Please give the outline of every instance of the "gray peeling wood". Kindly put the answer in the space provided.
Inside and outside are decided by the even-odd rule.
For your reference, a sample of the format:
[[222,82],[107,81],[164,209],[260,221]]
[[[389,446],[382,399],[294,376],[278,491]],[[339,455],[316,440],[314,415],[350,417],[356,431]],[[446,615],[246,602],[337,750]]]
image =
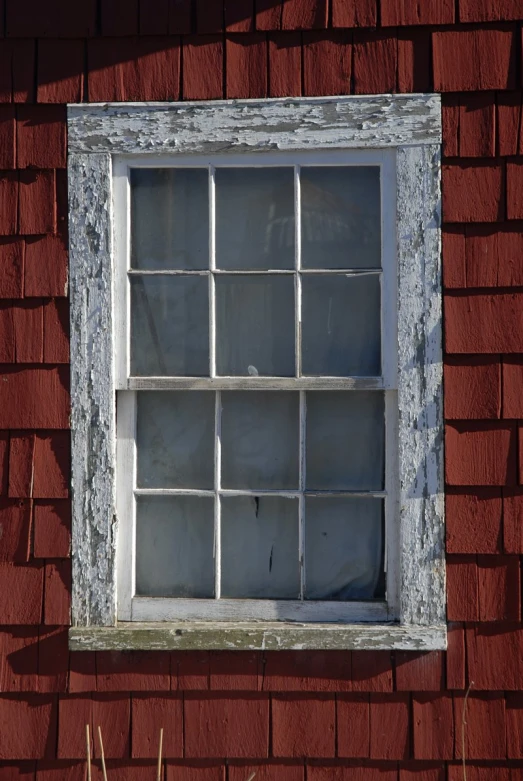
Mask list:
[[111,182],[111,163],[109,155],[73,155],[69,156],[70,266],[71,323],[72,465],[73,525],[72,531],[73,571],[72,611],[74,625],[115,625],[114,459],[115,425],[112,386],[113,360],[112,352],[111,235],[110,204]]
[[68,146],[72,152],[124,154],[215,154],[231,152],[297,151],[311,149],[340,149],[370,147],[377,148],[441,142],[440,99],[438,95],[381,95],[326,98],[286,99],[148,104],[109,104],[71,105],[68,109]]
[[435,145],[398,149],[398,199],[397,203],[398,247],[398,360],[400,496],[400,622],[431,625],[445,622],[444,520],[443,476],[442,365],[440,233],[440,147]]
[[387,650],[395,649],[418,651],[445,650],[447,645],[447,630],[445,625],[426,627],[404,627],[397,625],[356,625],[259,623],[228,623],[181,622],[162,624],[120,624],[116,627],[70,628],[69,633],[69,648],[74,651],[113,650],[279,650],[354,650],[362,649]]

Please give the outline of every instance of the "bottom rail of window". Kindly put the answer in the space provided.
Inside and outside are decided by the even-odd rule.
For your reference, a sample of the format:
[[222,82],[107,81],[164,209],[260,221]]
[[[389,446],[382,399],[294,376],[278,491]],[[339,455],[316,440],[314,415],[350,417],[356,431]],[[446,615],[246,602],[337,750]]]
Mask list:
[[69,648],[74,651],[113,650],[242,650],[260,651],[289,650],[405,650],[420,651],[445,650],[447,646],[447,626],[443,625],[355,624],[268,622],[225,622],[213,621],[181,622],[138,623],[119,623],[111,627],[72,627],[69,631]]

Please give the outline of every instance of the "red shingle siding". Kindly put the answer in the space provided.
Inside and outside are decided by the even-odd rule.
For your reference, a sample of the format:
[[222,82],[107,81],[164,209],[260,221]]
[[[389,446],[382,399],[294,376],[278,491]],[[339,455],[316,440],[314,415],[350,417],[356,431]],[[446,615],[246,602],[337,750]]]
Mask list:
[[[84,778],[85,724],[102,727],[111,776],[132,779],[153,775],[159,728],[164,726],[165,781],[244,781],[256,770],[256,781],[457,781],[461,778],[462,716],[465,691],[469,685],[466,748],[470,781],[513,781],[521,775],[523,756],[523,631],[521,622],[520,559],[523,554],[523,253],[522,8],[519,0],[198,0],[81,0],[4,0],[0,10],[0,538],[0,780],[73,781]],[[285,652],[69,653],[67,644],[70,604],[69,398],[67,213],[65,103],[83,101],[188,100],[441,90],[443,97],[443,272],[445,291],[445,383],[449,647],[447,652]]]

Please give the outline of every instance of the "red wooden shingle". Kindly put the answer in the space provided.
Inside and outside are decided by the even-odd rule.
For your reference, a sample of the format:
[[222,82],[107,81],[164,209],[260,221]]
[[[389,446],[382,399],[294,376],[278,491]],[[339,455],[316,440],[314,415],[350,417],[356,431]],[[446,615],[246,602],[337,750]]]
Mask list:
[[449,222],[494,222],[503,220],[505,215],[505,178],[503,165],[499,163],[476,163],[472,164],[464,163],[457,165],[442,165],[443,206],[443,218]]
[[447,620],[452,621],[474,621],[479,620],[478,572],[476,557],[450,556],[447,559]]
[[518,554],[523,553],[523,490],[518,488],[516,489],[503,489],[503,544],[505,553],[514,553]]
[[263,689],[267,691],[301,691],[336,692],[351,691],[352,687],[351,672],[351,651],[278,651],[266,653],[264,658],[265,662],[264,668]]
[[493,424],[476,425],[456,424],[446,426],[445,440],[446,462],[446,480],[451,485],[475,486],[504,485],[512,486],[516,484],[517,477],[516,432],[512,426],[505,424],[497,427]]
[[[349,94],[351,90],[352,44],[352,34],[346,30],[324,33],[303,33],[303,61],[304,95],[311,96]],[[317,66],[321,60],[322,68]]]
[[[225,781],[226,775],[226,770],[225,766],[216,762],[206,761],[208,762],[179,762],[167,761],[166,766],[166,781]],[[233,771],[237,770],[232,765],[228,764],[229,779],[236,778]],[[251,771],[246,771],[248,776],[242,775],[242,779],[249,777]],[[289,778],[289,781],[295,781],[295,778]]]
[[228,0],[224,5],[224,22],[226,31],[232,33],[248,33],[254,31],[254,0]]
[[447,760],[453,758],[454,750],[454,725],[452,697],[443,694],[435,695],[416,694],[413,698],[413,754],[416,759],[425,760]]
[[268,93],[267,72],[268,50],[267,38],[262,32],[238,37],[227,37],[226,42],[226,98],[265,98]]
[[174,36],[169,38],[96,39],[88,42],[88,92],[90,101],[170,101],[179,99],[180,59],[179,39]]
[[460,102],[459,130],[460,157],[493,157],[496,153],[496,132],[495,97],[494,93],[484,93],[477,95],[463,95]]
[[269,34],[269,97],[302,96],[302,46],[300,33],[290,32]]
[[254,0],[255,4],[255,26],[256,30],[265,31],[280,30],[282,26],[282,22],[283,0]]
[[460,112],[460,103],[461,95],[442,95],[442,122],[443,144],[443,154],[444,158],[459,156],[459,134]]
[[16,110],[17,120],[17,168],[64,168],[66,164],[66,112],[64,106],[45,105],[37,106],[31,106],[19,105]]
[[520,693],[509,693],[506,697],[506,720],[507,742],[507,755],[509,759],[519,759],[523,758],[523,695]]
[[223,97],[223,72],[224,46],[221,36],[189,37],[183,39],[183,78],[182,95],[185,100],[209,100]]
[[23,691],[35,692],[37,679],[38,651],[38,627],[3,627],[0,631],[0,691],[5,693]]
[[9,482],[8,493],[9,497],[18,498],[31,498],[33,489],[33,479],[35,436],[33,433],[16,432],[11,432],[9,444]]
[[280,694],[272,696],[272,752],[275,757],[333,757],[335,753],[335,702],[333,696],[323,695],[288,695]]
[[503,513],[501,490],[481,488],[475,491],[469,490],[465,493],[446,493],[446,548],[448,553],[467,554],[473,554],[477,553],[490,554],[500,553],[503,539],[503,525],[502,521]]
[[352,667],[353,691],[358,692],[387,692],[393,690],[392,659],[389,651],[354,651],[352,654]]
[[397,763],[393,763],[375,762],[362,764],[361,761],[354,761],[349,763],[335,764],[330,763],[324,766],[316,764],[307,765],[307,781],[397,781],[398,777]]
[[431,35],[429,29],[409,28],[404,28],[398,31],[398,59],[397,86],[399,93],[428,92],[432,90],[431,41]]
[[467,225],[465,229],[466,279],[468,287],[500,287],[519,286],[523,285],[523,235],[521,224],[506,223],[493,225]]
[[492,294],[447,295],[445,299],[445,308],[446,348],[449,353],[521,353],[523,349],[523,295],[519,292],[505,292]]
[[443,654],[439,651],[425,652],[397,651],[395,657],[396,691],[439,691],[444,688],[443,661]]
[[14,329],[15,347],[14,359],[16,363],[40,363],[43,359],[43,311],[42,302],[36,299],[19,302],[12,306],[12,313]]
[[[304,768],[302,764],[295,764],[281,763],[274,760],[266,764],[261,764],[253,762],[232,763],[228,765],[228,781],[244,781],[251,776],[255,772],[257,781],[304,781]],[[209,781],[221,781],[217,774],[217,767],[214,776],[212,780],[209,777]],[[207,781],[207,778],[202,778],[202,781]],[[199,778],[195,778],[194,781],[199,781]],[[193,781],[191,777],[188,781]],[[183,777],[182,781],[186,781]]]
[[337,753],[338,757],[359,758],[366,758],[370,756],[370,695],[360,693],[349,695],[341,695],[337,697],[336,710],[337,734]]
[[8,561],[19,563],[28,562],[31,546],[31,502],[27,500],[0,499],[0,561],[4,562]]
[[466,642],[468,673],[470,680],[474,682],[474,690],[520,690],[523,677],[523,631],[520,625],[506,624],[485,624],[466,628]]
[[[40,623],[42,611],[43,583],[43,575],[44,569],[41,564],[23,565],[8,563],[0,563],[0,625],[35,625]],[[21,754],[18,758],[25,758]],[[3,733],[0,727],[0,735]]]
[[503,418],[523,418],[523,395],[521,392],[523,385],[523,360],[517,357],[506,356],[503,360],[502,371],[503,369]]
[[[210,653],[206,651],[183,652],[173,652],[171,655],[171,689],[190,690],[208,690],[210,686]],[[172,685],[175,680],[177,685]]]
[[523,185],[523,164],[518,162],[507,162],[507,217],[509,220],[514,219],[523,219],[523,197],[521,193],[521,189]]
[[96,661],[97,681],[96,689],[101,692],[130,691],[169,691],[171,687],[170,678],[170,654],[166,652],[128,652],[109,651],[97,653]]
[[446,663],[446,681],[447,689],[456,689],[461,690],[465,689],[466,684],[465,673],[465,633],[463,624],[450,622],[447,626],[447,644]]
[[30,238],[25,242],[24,297],[64,297],[67,293],[68,269],[68,256],[66,247],[61,237],[45,236],[47,237]]
[[382,695],[370,694],[370,755],[371,759],[400,760],[409,758],[410,748],[410,725],[409,720],[410,698],[408,694]]
[[24,234],[37,234],[54,233],[56,229],[56,208],[55,171],[40,171],[24,170],[19,172],[19,233]]
[[14,103],[34,102],[35,96],[34,70],[35,54],[35,40],[0,40],[0,103]]
[[139,4],[139,0],[101,0],[100,4],[101,18],[101,30],[102,36],[129,36],[136,35],[138,31],[139,12],[138,8]]
[[[269,697],[262,695],[243,695],[231,693],[224,695],[206,693],[194,695],[186,694],[184,698],[184,715],[185,745],[184,754],[186,758],[245,757],[267,758],[269,741]],[[221,725],[221,729],[216,729],[217,724]]]
[[56,698],[52,696],[27,695],[22,697],[18,696],[3,696],[0,700],[0,733],[2,737],[0,744],[0,760],[15,760],[53,758],[56,741],[57,717]]
[[8,237],[6,238],[0,238],[0,298],[14,299],[23,297],[24,275],[25,244],[22,240],[15,238]]
[[283,4],[282,25],[282,29],[296,30],[301,29],[305,30],[326,28],[328,23],[328,5],[327,0],[284,0]]
[[22,369],[13,366],[2,368],[2,383],[0,383],[0,427],[21,429],[42,428],[67,428],[69,423],[68,368],[47,367]]
[[446,781],[446,769],[444,763],[409,762],[401,764],[399,770],[399,781]]
[[520,567],[519,558],[515,556],[478,556],[478,584],[480,621],[519,621],[521,612],[520,595]]
[[61,693],[68,690],[69,664],[68,629],[65,625],[60,627],[40,627],[38,650],[38,667],[37,690],[41,693]]
[[87,37],[95,34],[96,26],[96,0],[84,0],[80,3],[72,3],[68,0],[49,0],[44,4],[36,0],[26,0],[22,3],[16,0],[6,0],[6,34],[10,37],[29,37],[76,38]]
[[35,440],[33,498],[52,499],[68,498],[69,493],[70,447],[70,435],[68,431],[45,434],[38,434]]
[[224,28],[224,0],[193,0],[193,6],[195,6],[196,26],[196,32],[199,34],[214,34],[222,32]]
[[262,658],[259,652],[234,652],[221,651],[210,653],[210,689],[218,691],[238,690],[249,691],[257,691],[262,689]]
[[9,465],[9,432],[5,431],[0,431],[0,495],[4,496],[7,495],[8,489]]
[[445,419],[496,419],[500,417],[501,409],[501,365],[498,358],[447,358],[444,369],[445,409]]
[[376,0],[332,0],[332,26],[344,28],[361,27],[374,27],[377,23],[377,4]]
[[84,78],[85,42],[76,40],[39,40],[38,49],[37,72],[37,103],[80,103],[83,97]]
[[69,363],[69,305],[66,299],[50,300],[44,307],[44,362],[52,364],[64,363],[65,364]]
[[0,171],[0,236],[12,236],[17,233],[18,216],[19,177],[18,172]]
[[437,92],[505,89],[514,89],[516,85],[516,51],[514,43],[515,31],[512,27],[502,27],[494,29],[475,29],[447,30],[433,33],[433,54],[434,88]]
[[95,652],[88,652],[82,651],[80,652],[71,652],[69,662],[69,693],[83,693],[96,691],[96,661]]
[[[471,694],[467,699],[465,719],[467,724],[464,733],[465,755],[468,759],[501,759],[506,757],[505,712],[505,699],[499,694],[477,695]],[[454,696],[454,718],[456,726],[455,735],[455,757],[458,759],[462,758],[462,728],[465,697]]]
[[444,287],[449,288],[463,288],[467,286],[466,278],[467,278],[466,256],[464,228],[461,226],[457,227],[451,226],[443,227],[442,234],[442,259],[443,281]]
[[109,758],[125,758],[129,756],[130,746],[130,695],[94,694],[90,696],[83,695],[75,696],[61,696],[59,700],[59,727],[57,757],[61,759],[85,759],[86,750],[85,725],[90,724],[92,755],[96,757],[100,756],[97,734],[98,726],[101,726],[105,755]]
[[354,89],[356,94],[390,93],[396,91],[397,71],[397,42],[394,34],[361,32],[355,31],[354,36],[354,62],[353,67]]
[[521,91],[516,92],[501,92],[497,94],[497,133],[498,153],[501,155],[515,155],[521,152],[521,134],[520,130],[522,103]]
[[47,561],[45,567],[44,602],[44,624],[53,626],[70,624],[70,603],[71,581],[71,563],[69,559],[59,560]]
[[149,696],[133,696],[131,717],[132,729],[132,756],[140,758],[158,757],[158,743],[160,728],[164,728],[162,757],[169,758],[183,757],[183,703],[181,698],[177,696]]
[[16,169],[16,134],[15,107],[12,105],[0,105],[0,170]]
[[455,7],[454,0],[426,0],[422,3],[415,0],[381,0],[381,26],[410,25],[436,25],[453,24],[455,19]]
[[35,502],[33,510],[34,542],[34,557],[39,558],[69,558],[71,545],[71,506],[69,500],[56,500],[51,502],[41,500]]
[[517,20],[521,20],[522,12],[521,5],[519,0],[496,0],[496,3],[491,0],[459,0],[459,17],[461,22],[476,22]]

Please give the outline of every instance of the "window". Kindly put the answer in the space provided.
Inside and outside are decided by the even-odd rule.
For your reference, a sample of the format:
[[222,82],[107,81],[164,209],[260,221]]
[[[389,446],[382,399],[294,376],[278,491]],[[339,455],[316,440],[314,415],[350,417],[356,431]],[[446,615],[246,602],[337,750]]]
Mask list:
[[443,647],[445,641],[441,466],[441,347],[439,259],[439,102],[435,96],[386,97],[73,107],[69,111],[72,331],[74,566],[72,647]]

